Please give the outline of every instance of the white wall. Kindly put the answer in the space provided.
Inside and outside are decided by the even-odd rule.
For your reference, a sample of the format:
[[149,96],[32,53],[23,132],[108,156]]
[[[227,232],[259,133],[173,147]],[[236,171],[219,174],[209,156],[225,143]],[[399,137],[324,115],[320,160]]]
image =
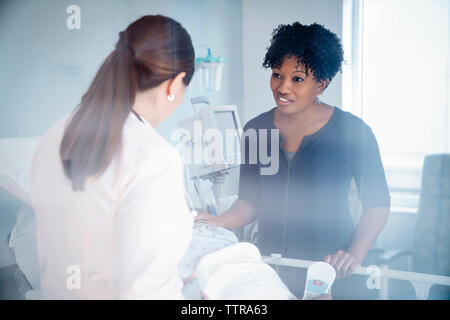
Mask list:
[[75,108],[100,64],[113,47],[115,38],[113,13],[108,0],[92,1],[81,0],[76,2],[82,7],[82,30],[71,31],[66,28],[67,8],[73,1],[10,1],[1,2],[0,17],[0,57],[2,64],[0,75],[0,137],[41,135],[59,118]]
[[[189,100],[192,96],[207,95],[213,104],[231,104],[242,105],[242,8],[240,0],[215,1],[201,0],[92,0],[38,0],[2,0],[0,4],[0,57],[2,62],[0,76],[0,138],[39,135],[45,133],[56,120],[73,110],[90,84],[101,63],[114,48],[119,32],[138,17],[148,14],[162,14],[173,18],[180,22],[191,35],[197,56],[206,55],[206,49],[203,45],[210,47],[215,54],[220,54],[229,59],[223,71],[222,90],[217,93],[206,92],[191,86],[186,93],[184,101],[174,115],[158,129],[165,137],[169,137],[177,122],[193,113]],[[67,30],[66,25],[67,14],[65,9],[72,4],[77,4],[81,9],[81,30]]]
[[[290,24],[296,21],[306,24],[318,23],[323,25],[342,38],[342,0],[281,0],[277,1],[269,0],[243,0],[243,75],[244,79],[243,102],[244,113],[242,122],[246,122],[255,116],[276,106],[269,86],[270,70],[265,70],[262,65],[266,50],[269,45],[273,29],[280,24]],[[324,93],[321,100],[329,104],[340,107],[342,98],[341,74],[338,73]]]

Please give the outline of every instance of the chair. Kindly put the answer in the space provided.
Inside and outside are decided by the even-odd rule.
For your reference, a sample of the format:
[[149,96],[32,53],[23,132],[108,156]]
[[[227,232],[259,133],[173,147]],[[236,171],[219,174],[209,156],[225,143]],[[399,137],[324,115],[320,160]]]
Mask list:
[[[385,251],[376,258],[376,263],[380,265],[389,265],[400,258],[405,257],[409,258],[408,271],[446,276],[450,276],[450,154],[436,154],[426,156],[424,162],[417,221],[415,229],[414,248],[413,252],[401,250],[389,250]],[[449,287],[439,289],[444,289],[440,294],[440,298],[449,299],[450,295]]]

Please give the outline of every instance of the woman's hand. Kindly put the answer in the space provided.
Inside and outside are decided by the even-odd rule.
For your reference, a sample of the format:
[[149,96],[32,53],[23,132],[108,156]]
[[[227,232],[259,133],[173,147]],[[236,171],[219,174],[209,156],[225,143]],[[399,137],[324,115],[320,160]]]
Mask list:
[[336,276],[338,279],[341,278],[346,277],[350,275],[361,265],[361,261],[351,254],[345,251],[339,250],[334,254],[325,256],[325,262],[329,263],[335,268],[336,272]]
[[219,218],[218,220],[218,216],[214,215],[204,212],[198,212],[198,213],[194,218],[194,222],[203,221],[209,222],[214,224],[219,227],[222,227],[220,220]]

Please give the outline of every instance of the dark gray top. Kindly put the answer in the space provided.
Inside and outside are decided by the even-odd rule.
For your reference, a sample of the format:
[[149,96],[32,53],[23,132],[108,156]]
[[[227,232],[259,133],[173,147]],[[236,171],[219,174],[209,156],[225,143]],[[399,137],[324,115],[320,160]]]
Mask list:
[[291,159],[281,146],[285,138],[279,135],[279,148],[272,150],[271,146],[270,129],[276,129],[274,122],[274,108],[250,120],[244,127],[244,131],[251,129],[268,129],[267,140],[260,143],[260,138],[257,134],[257,147],[266,149],[269,155],[273,152],[279,153],[279,169],[274,175],[260,175],[261,168],[271,166],[261,161],[259,151],[256,165],[249,163],[249,138],[244,135],[243,144],[243,162],[240,169],[239,198],[250,202],[256,209],[259,221],[259,235],[258,246],[263,254],[281,253],[285,256],[303,258],[298,248],[302,246],[321,246],[323,252],[334,253],[337,249],[347,250],[352,240],[355,229],[349,207],[349,195],[351,180],[355,179],[364,211],[373,207],[390,207],[390,197],[377,143],[371,129],[359,118],[335,107],[331,118],[322,128],[312,135],[304,137],[300,146]]

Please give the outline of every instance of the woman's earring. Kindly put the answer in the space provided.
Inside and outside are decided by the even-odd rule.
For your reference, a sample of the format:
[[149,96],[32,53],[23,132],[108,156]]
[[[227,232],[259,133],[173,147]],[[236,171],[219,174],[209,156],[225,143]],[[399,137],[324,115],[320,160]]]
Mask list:
[[320,105],[321,103],[319,99],[319,96],[316,97],[317,101],[317,105]]
[[173,94],[169,94],[167,97],[169,101],[173,101],[175,97]]

